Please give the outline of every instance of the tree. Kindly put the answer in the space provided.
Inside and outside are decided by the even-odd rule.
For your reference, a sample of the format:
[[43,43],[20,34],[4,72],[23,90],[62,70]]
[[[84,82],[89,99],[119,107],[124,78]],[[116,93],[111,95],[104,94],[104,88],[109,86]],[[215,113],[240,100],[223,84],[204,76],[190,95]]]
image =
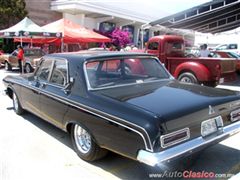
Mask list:
[[27,12],[25,8],[26,5],[25,0],[0,0],[0,29],[4,29],[9,27],[15,24],[24,18],[27,14]]

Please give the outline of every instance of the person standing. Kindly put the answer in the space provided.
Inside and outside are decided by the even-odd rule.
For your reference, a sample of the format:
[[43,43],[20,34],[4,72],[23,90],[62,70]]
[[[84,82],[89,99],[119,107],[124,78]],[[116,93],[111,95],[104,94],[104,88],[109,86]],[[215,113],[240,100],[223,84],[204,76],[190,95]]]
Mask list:
[[204,44],[200,46],[200,57],[208,57],[210,53],[210,52],[207,48],[207,44]]
[[24,59],[24,51],[22,46],[20,45],[17,46],[18,52],[17,56],[18,60],[19,68],[20,73],[24,73],[23,63]]

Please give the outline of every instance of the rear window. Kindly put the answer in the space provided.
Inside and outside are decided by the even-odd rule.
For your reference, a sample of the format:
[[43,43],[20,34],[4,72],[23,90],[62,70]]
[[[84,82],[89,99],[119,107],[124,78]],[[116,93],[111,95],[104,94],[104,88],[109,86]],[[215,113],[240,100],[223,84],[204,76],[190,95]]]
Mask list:
[[157,59],[153,58],[128,58],[124,59],[104,60],[88,62],[86,65],[86,69],[87,83],[91,89],[103,88],[117,86],[125,86],[131,84],[147,83],[149,82],[156,81],[169,78],[169,75],[165,69]]
[[159,43],[157,42],[150,42],[148,46],[148,49],[151,50],[158,50]]

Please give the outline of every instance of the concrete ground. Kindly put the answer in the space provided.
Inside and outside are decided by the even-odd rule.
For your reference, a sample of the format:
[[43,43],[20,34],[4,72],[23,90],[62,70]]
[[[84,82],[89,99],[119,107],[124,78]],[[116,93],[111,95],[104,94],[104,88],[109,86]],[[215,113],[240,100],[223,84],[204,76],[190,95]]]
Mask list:
[[[65,133],[30,113],[20,116],[16,115],[13,110],[12,102],[3,92],[4,88],[2,82],[2,78],[9,74],[18,74],[17,71],[9,73],[0,68],[0,110],[1,114],[0,137],[0,180],[35,180],[56,179],[60,180],[65,179],[69,180],[90,179],[147,179],[156,177],[156,174],[165,173],[158,168],[154,168],[126,158],[110,152],[107,157],[97,162],[91,163],[86,162],[80,159],[74,152],[71,144],[69,135]],[[240,133],[202,152],[190,169],[193,172],[211,172],[221,174],[237,174],[240,170]],[[235,86],[218,86],[218,88],[228,88],[240,91],[240,83],[236,82]]]

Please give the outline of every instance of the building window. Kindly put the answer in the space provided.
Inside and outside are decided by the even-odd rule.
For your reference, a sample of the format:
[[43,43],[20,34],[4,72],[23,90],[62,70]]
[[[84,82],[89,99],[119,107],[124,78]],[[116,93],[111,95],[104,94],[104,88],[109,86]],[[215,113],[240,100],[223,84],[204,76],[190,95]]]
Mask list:
[[109,22],[102,22],[101,24],[100,22],[99,30],[100,32],[105,33],[109,33],[113,31],[115,29],[116,25],[116,24]]
[[133,43],[134,41],[134,26],[130,25],[126,25],[128,26],[123,26],[122,29],[123,31],[127,31],[129,34],[130,42]]

